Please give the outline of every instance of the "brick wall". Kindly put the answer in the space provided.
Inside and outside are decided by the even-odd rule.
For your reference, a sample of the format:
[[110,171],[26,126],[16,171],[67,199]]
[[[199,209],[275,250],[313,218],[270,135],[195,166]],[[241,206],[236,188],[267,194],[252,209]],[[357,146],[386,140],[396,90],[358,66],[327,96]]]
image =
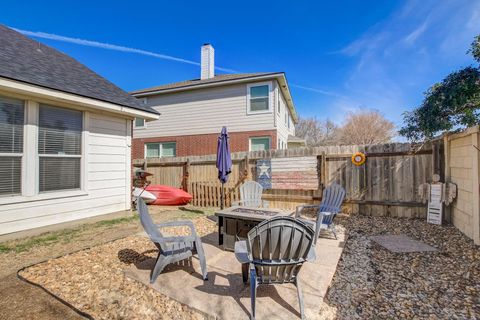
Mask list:
[[451,221],[456,227],[477,244],[480,244],[480,213],[479,190],[479,156],[478,152],[473,146],[478,146],[478,127],[473,127],[461,133],[450,135],[445,138],[446,154],[446,171],[447,181],[449,180],[457,185],[457,198],[450,207]]
[[[203,155],[214,154],[216,153],[218,133],[213,134],[189,135],[184,136],[149,138],[134,138],[132,144],[132,159],[140,159],[144,158],[144,147],[145,143],[162,142],[176,142],[176,152],[178,157],[183,156]],[[275,130],[263,130],[263,131],[229,132],[230,141],[229,139],[231,152],[237,152],[248,151],[249,147],[249,139],[252,137],[260,137],[269,136],[271,139],[271,148],[276,149],[277,134]]]

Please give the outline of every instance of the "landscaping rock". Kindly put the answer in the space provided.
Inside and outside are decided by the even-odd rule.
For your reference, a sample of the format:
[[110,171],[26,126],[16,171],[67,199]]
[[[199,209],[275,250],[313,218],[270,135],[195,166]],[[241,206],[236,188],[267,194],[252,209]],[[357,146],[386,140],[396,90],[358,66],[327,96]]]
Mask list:
[[[326,299],[325,303],[336,309],[338,319],[361,319],[378,318],[383,319],[400,318],[409,319],[414,318],[431,319],[473,319],[480,318],[480,249],[454,227],[431,225],[422,220],[399,219],[376,217],[353,216],[346,219],[339,219],[338,222],[346,227],[348,237],[344,251]],[[371,241],[369,236],[386,234],[404,234],[412,238],[426,243],[439,249],[437,252],[393,253]]]

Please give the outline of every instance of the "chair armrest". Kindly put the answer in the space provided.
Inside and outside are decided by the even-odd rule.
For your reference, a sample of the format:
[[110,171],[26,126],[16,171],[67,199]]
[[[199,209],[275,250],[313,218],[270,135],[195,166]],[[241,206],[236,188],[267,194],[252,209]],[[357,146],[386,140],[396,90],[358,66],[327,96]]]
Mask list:
[[194,242],[198,240],[198,238],[194,236],[173,236],[171,237],[160,237],[162,238],[155,237],[151,237],[151,240],[157,243],[179,243],[190,242]]
[[190,221],[185,221],[175,221],[167,222],[156,224],[157,228],[174,227],[185,227],[185,226],[190,228],[190,231],[192,236],[196,236],[196,230],[193,223]]
[[250,263],[251,261],[248,254],[247,245],[246,241],[236,241],[235,244],[235,256],[239,262],[243,264],[246,263]]
[[301,211],[305,208],[318,208],[321,206],[319,205],[300,205],[302,206],[297,206],[296,209],[295,217],[297,217],[297,218],[301,215]]

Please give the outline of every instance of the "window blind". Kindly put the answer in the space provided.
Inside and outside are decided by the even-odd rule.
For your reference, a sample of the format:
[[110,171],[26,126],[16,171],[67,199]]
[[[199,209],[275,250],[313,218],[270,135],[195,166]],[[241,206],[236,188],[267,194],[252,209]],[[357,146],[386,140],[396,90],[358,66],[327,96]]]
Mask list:
[[59,190],[80,189],[81,161],[81,151],[83,123],[83,113],[79,111],[55,107],[40,104],[39,115],[38,150],[39,154],[39,192]]
[[0,156],[0,195],[6,195],[21,194],[21,165],[22,159],[20,156],[16,157]]
[[40,157],[39,162],[39,191],[41,192],[59,190],[76,189],[80,189],[80,158],[56,157]]
[[41,104],[39,112],[39,143],[38,150],[39,154],[76,155],[81,155],[82,120],[82,112],[80,111],[72,110],[42,105]]
[[23,147],[24,113],[24,102],[21,100],[0,97],[0,195],[9,195],[21,193],[21,170]]

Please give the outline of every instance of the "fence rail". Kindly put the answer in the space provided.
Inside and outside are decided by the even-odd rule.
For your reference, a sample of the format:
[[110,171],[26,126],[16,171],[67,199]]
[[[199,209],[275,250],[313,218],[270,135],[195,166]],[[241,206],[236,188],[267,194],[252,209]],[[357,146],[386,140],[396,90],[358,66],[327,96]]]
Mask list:
[[[292,209],[297,205],[308,203],[318,203],[321,199],[323,188],[334,182],[341,184],[347,190],[345,210],[371,215],[406,217],[424,217],[426,213],[425,206],[418,197],[417,190],[420,184],[430,181],[433,173],[444,174],[443,141],[437,141],[422,145],[416,145],[403,143],[363,146],[335,146],[232,153],[233,166],[229,181],[225,186],[226,206],[239,199],[238,186],[246,180],[256,180],[256,160],[285,158],[276,163],[288,164],[289,174],[281,177],[283,183],[285,179],[305,179],[305,172],[314,175],[307,186],[312,187],[311,181],[318,181],[318,187],[311,190],[304,190],[297,186],[301,184],[294,181],[290,184],[282,183],[289,188],[264,190],[264,199],[269,201],[271,207]],[[152,183],[169,185],[181,188],[192,194],[194,206],[215,207],[220,206],[221,185],[218,181],[215,165],[215,155],[200,156],[153,159],[134,159],[134,166],[145,166],[149,172],[153,173]],[[350,162],[351,155],[358,151],[364,152],[367,156],[366,164],[357,167]],[[315,159],[317,166],[316,170],[311,168],[311,161],[305,161],[306,158]],[[296,171],[304,175],[295,175]],[[293,169],[298,164],[298,170]],[[308,168],[302,168],[308,164]]]

